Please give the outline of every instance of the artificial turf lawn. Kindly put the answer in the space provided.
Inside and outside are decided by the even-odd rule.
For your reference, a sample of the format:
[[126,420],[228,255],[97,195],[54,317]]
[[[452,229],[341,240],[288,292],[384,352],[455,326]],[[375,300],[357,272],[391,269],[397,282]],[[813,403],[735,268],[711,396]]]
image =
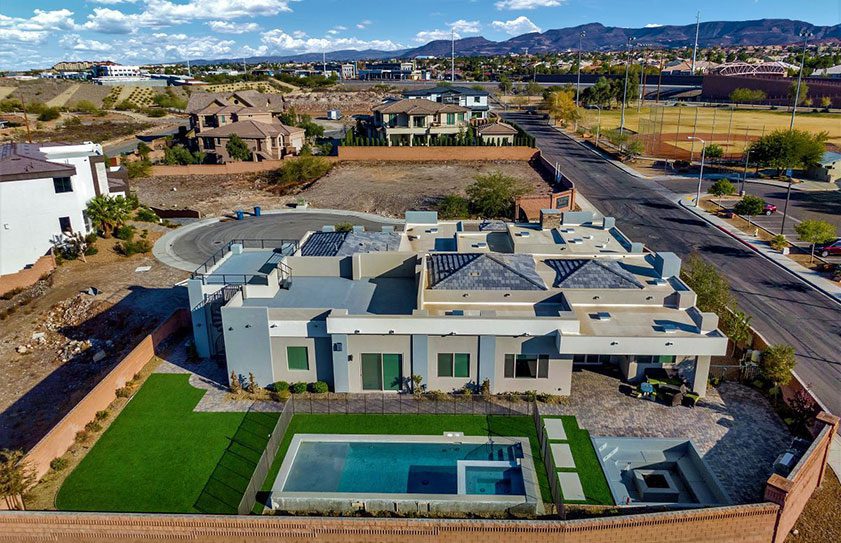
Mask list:
[[408,435],[441,435],[446,431],[460,431],[469,436],[485,436],[490,435],[529,438],[536,471],[543,500],[547,502],[551,501],[551,494],[545,467],[541,457],[537,435],[533,420],[531,416],[467,415],[350,415],[296,414],[292,418],[262,489],[255,512],[262,507],[266,492],[270,491],[279,471],[284,457],[294,435],[300,433],[331,434],[385,434]]
[[574,416],[546,416],[542,419],[553,418],[561,418],[567,440],[551,440],[559,443],[564,442],[568,443],[576,466],[575,468],[561,468],[556,471],[569,472],[577,472],[586,498],[584,502],[575,501],[569,503],[582,503],[598,505],[614,505],[613,497],[594,448],[588,431],[578,427],[577,421]]
[[152,374],[63,484],[56,498],[56,506],[59,510],[84,511],[234,513],[279,415],[275,413],[197,413],[192,410],[206,392],[189,385],[187,374]]

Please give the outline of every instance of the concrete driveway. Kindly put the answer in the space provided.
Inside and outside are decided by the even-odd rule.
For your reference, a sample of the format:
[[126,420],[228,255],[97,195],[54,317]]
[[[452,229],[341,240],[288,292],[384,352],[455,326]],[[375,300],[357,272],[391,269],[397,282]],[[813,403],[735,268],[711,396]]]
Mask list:
[[333,225],[344,222],[363,226],[368,230],[380,230],[383,225],[395,225],[401,222],[375,215],[337,210],[284,210],[272,212],[264,212],[261,217],[247,216],[243,221],[211,219],[196,222],[168,233],[157,241],[153,250],[154,256],[167,265],[187,271],[193,271],[222,246],[233,239],[265,240],[300,239],[306,232],[320,230],[325,225]]

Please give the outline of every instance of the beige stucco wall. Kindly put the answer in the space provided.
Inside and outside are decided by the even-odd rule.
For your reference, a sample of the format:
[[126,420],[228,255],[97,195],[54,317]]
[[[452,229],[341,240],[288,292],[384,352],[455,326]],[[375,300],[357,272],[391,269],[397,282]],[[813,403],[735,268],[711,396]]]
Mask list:
[[348,361],[348,374],[349,390],[362,392],[362,374],[361,357],[362,353],[402,354],[402,376],[405,380],[411,376],[411,336],[403,335],[348,335],[346,351],[352,359]]
[[[305,382],[309,383],[317,381],[317,372],[315,340],[311,338],[271,337],[271,344],[272,368],[275,381],[286,381],[290,383],[299,382]],[[309,370],[288,370],[287,349],[288,346],[300,346],[307,347],[309,366]]]
[[[449,392],[463,388],[467,384],[476,384],[478,377],[478,337],[474,336],[428,336],[428,377],[425,382],[428,390],[439,390],[445,392]],[[445,377],[438,377],[437,364],[439,353],[466,353],[470,355],[469,378]]]
[[[545,337],[510,337],[498,336],[496,342],[493,388],[492,392],[523,392],[533,390],[542,393],[557,395],[569,395],[571,390],[572,364],[572,355],[560,355],[549,347],[554,338]],[[549,361],[548,378],[527,379],[523,378],[504,378],[505,354],[539,354],[549,355]],[[533,342],[543,347],[531,346],[528,342]]]

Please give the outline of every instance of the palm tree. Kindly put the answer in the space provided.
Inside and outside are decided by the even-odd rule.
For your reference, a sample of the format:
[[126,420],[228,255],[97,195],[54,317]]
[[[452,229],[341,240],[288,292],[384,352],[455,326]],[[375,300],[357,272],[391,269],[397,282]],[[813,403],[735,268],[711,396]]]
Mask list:
[[12,510],[24,510],[23,494],[36,483],[35,474],[24,460],[24,453],[20,450],[3,449],[0,453],[0,497],[5,498],[7,509]]
[[89,201],[86,209],[86,213],[96,228],[101,231],[104,237],[109,238],[114,228],[122,225],[129,218],[131,209],[130,203],[124,198],[120,196],[114,197],[99,195]]

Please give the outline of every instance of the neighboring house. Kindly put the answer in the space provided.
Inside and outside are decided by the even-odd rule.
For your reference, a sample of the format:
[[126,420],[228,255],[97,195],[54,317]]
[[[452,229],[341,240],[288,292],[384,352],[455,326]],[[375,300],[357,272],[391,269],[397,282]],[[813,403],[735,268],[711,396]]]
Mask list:
[[427,100],[402,99],[404,100],[388,101],[373,108],[373,116],[368,128],[370,137],[385,138],[390,146],[434,145],[434,139],[440,136],[456,136],[467,131],[470,125],[471,113],[469,109],[455,104],[440,103]]
[[440,86],[432,88],[404,91],[403,96],[409,99],[424,99],[446,104],[456,104],[471,110],[473,119],[486,119],[489,109],[489,93],[485,91],[461,86]]
[[85,214],[87,203],[96,196],[110,194],[108,173],[102,148],[99,144],[87,143],[77,145],[8,143],[0,146],[0,275],[13,274],[33,264],[53,247],[52,241],[65,232],[90,233],[91,225]]
[[692,73],[692,64],[691,60],[675,60],[666,64],[662,72],[665,75],[694,75],[705,74],[713,70],[720,65],[716,63],[702,60],[696,60],[695,65],[695,74]]
[[509,124],[501,122],[493,122],[478,126],[476,130],[483,143],[497,145],[513,145],[515,136],[518,134],[518,130]]
[[253,373],[257,383],[326,381],[335,392],[395,392],[409,390],[412,376],[419,375],[426,390],[454,391],[467,387],[476,389],[486,382],[492,393],[523,390],[569,396],[573,367],[586,364],[616,366],[629,381],[641,380],[648,369],[670,368],[701,396],[705,395],[711,357],[725,355],[728,339],[718,328],[718,316],[697,310],[695,293],[680,279],[681,260],[672,253],[649,254],[640,243],[632,243],[615,227],[613,218],[594,220],[592,213],[543,210],[540,224],[519,224],[496,221],[438,221],[436,212],[408,212],[402,230],[335,232],[332,226],[306,234],[301,241],[274,242],[278,249],[251,249],[233,241],[187,282],[196,349],[201,357],[224,354],[228,371],[243,378]]
[[817,180],[833,183],[841,180],[841,153],[833,152],[825,152],[820,162],[807,171],[807,177]]
[[191,93],[186,110],[190,115],[190,125],[196,147],[209,155],[217,162],[225,162],[230,160],[226,147],[227,142],[234,133],[245,141],[252,151],[252,160],[256,161],[280,159],[287,155],[298,154],[305,144],[305,129],[283,125],[277,117],[284,109],[282,96],[249,90],[225,93]]
[[832,66],[832,67],[815,70],[812,74],[812,77],[824,77],[836,79],[841,79],[841,65]]

